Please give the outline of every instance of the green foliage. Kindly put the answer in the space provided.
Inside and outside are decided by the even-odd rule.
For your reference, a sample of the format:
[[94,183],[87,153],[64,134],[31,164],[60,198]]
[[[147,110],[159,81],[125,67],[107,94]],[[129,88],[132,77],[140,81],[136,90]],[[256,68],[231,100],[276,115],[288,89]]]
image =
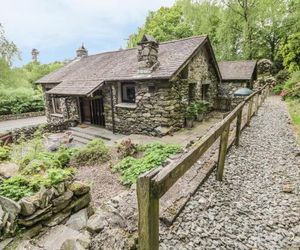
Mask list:
[[0,22],[0,58],[4,59],[7,63],[11,64],[14,57],[18,56],[19,58],[19,52],[15,44],[7,39],[5,36],[4,28],[3,27]]
[[118,145],[117,150],[118,153],[121,154],[122,158],[129,156],[134,156],[138,151],[138,145],[132,142],[131,139],[126,139],[128,140],[124,140]]
[[286,43],[283,44],[280,48],[280,53],[283,58],[283,64],[288,71],[291,72],[299,71],[300,69],[300,48],[299,43],[300,45],[300,32],[299,32],[289,36]]
[[279,95],[282,91],[284,87],[284,84],[277,84],[272,90],[273,93],[277,95]]
[[57,185],[57,184],[70,178],[74,175],[74,170],[70,168],[66,169],[53,168],[47,170],[44,175],[39,174],[33,175],[19,175],[15,176],[3,181],[0,185],[0,195],[17,201],[26,196],[30,196],[39,190],[42,186],[49,187]]
[[6,161],[10,159],[10,148],[7,146],[0,146],[0,162],[2,161]]
[[193,119],[197,116],[198,112],[196,105],[193,103],[191,103],[191,104],[187,106],[185,113],[185,118],[192,120]]
[[290,76],[289,72],[285,69],[284,69],[282,70],[281,70],[277,73],[275,77],[277,85],[278,84],[282,84],[287,81]]
[[207,112],[209,107],[209,103],[205,101],[198,101],[194,102],[194,103],[197,114],[201,114]]
[[137,45],[137,44],[145,33],[152,35],[156,38],[157,41],[161,42],[170,40],[175,39],[187,37],[191,36],[192,34],[191,26],[187,23],[183,17],[183,12],[181,6],[177,5],[173,5],[175,6],[169,8],[167,7],[162,7],[158,10],[149,12],[149,14],[143,27],[139,28],[137,33],[131,35],[128,42],[128,47],[133,47]]
[[300,99],[300,71],[295,71],[297,72],[292,73],[291,78],[284,84],[285,98],[298,99]]
[[127,156],[116,165],[114,166],[113,170],[120,172],[122,176],[121,180],[124,185],[130,185],[134,183],[139,175],[152,169],[163,165],[166,161],[169,156],[173,154],[180,153],[181,149],[179,145],[157,143],[146,144],[144,154],[142,158],[135,158],[131,156]]
[[[222,60],[253,59],[267,58],[280,64],[282,59],[278,51],[281,44],[285,44],[287,37],[294,33],[299,32],[300,23],[299,0],[289,0],[285,1],[279,0],[225,0],[220,3],[220,1],[208,0],[201,1],[185,0],[177,0],[175,4],[169,8],[162,8],[156,11],[149,13],[144,24],[135,34],[131,35],[128,44],[129,48],[135,46],[144,33],[152,34],[159,41],[163,41],[197,35],[208,34],[212,43],[215,52],[218,59]],[[179,27],[186,27],[184,33]]]
[[291,116],[292,120],[292,122],[295,128],[298,135],[298,142],[300,146],[300,99],[290,99],[288,100],[287,100],[289,112]]
[[109,160],[110,158],[109,152],[109,148],[105,145],[103,141],[99,139],[95,139],[90,142],[84,147],[78,150],[74,155],[71,160],[72,166],[78,166],[93,165],[100,164]]

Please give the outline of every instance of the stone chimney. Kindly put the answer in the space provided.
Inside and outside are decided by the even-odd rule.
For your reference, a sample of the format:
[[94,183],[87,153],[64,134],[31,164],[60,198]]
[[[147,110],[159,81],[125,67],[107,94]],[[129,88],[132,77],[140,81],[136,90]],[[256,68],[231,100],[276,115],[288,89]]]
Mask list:
[[81,58],[87,56],[88,56],[88,50],[84,47],[83,43],[82,46],[76,50],[76,52],[77,58]]
[[39,51],[38,50],[34,48],[35,49],[32,49],[31,53],[32,57],[32,61],[35,62],[39,61],[38,60]]
[[145,34],[142,39],[138,44],[138,73],[144,74],[150,73],[154,70],[159,66],[158,55],[159,44],[156,41],[153,36]]

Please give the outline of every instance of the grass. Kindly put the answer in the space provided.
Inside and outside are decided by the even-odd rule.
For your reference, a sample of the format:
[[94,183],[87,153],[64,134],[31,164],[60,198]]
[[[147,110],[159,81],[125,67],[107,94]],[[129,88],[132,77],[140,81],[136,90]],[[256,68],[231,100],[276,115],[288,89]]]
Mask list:
[[292,121],[297,133],[297,139],[300,146],[300,99],[294,99],[292,100],[287,100],[288,108],[290,115],[291,115]]

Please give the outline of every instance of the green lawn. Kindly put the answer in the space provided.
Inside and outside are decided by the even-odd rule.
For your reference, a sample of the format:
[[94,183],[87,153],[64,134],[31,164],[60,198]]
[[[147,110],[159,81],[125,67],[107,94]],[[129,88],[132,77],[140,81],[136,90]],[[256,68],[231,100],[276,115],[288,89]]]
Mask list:
[[289,112],[292,118],[293,125],[294,125],[298,135],[298,142],[300,145],[300,100],[288,100],[287,102],[288,104]]

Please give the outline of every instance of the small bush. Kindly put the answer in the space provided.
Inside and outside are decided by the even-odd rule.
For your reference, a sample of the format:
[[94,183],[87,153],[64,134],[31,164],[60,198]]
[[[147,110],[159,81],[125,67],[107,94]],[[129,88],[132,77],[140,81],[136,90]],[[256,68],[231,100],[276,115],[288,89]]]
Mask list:
[[275,86],[272,90],[273,93],[277,95],[279,95],[282,91],[284,87],[284,85],[283,84],[279,84]]
[[300,71],[295,71],[291,76],[291,77],[284,85],[285,96],[283,97],[287,97],[293,99],[300,99]]
[[138,153],[138,145],[133,143],[130,138],[126,140],[124,140],[118,145],[117,150],[118,153],[121,154],[122,158],[129,156],[133,156]]
[[10,159],[10,148],[7,146],[0,146],[0,162],[2,161],[6,161]]
[[143,157],[138,159],[130,156],[126,157],[116,165],[114,166],[113,170],[120,172],[122,176],[121,180],[124,185],[130,185],[136,182],[136,180],[139,175],[152,169],[160,166],[164,164],[169,156],[173,154],[179,153],[181,151],[181,147],[178,145],[167,144],[157,143],[152,143],[145,146],[145,151]]
[[71,160],[71,164],[72,166],[76,166],[93,165],[100,164],[109,160],[110,159],[109,150],[102,140],[98,139],[94,139],[84,147],[80,149],[72,156]]
[[281,70],[277,73],[275,77],[276,81],[277,86],[278,84],[282,84],[287,81],[290,76],[289,72],[287,70],[283,69],[284,70]]

